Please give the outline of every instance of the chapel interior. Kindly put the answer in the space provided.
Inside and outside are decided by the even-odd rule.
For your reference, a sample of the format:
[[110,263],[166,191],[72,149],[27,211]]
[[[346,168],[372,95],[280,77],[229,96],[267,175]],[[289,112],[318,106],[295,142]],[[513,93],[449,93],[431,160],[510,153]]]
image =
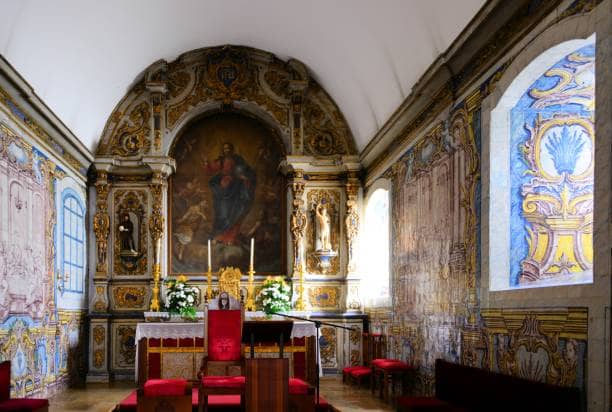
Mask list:
[[0,411],[248,411],[252,412],[419,411],[611,411],[612,115],[612,0],[276,0],[86,1],[0,0]]

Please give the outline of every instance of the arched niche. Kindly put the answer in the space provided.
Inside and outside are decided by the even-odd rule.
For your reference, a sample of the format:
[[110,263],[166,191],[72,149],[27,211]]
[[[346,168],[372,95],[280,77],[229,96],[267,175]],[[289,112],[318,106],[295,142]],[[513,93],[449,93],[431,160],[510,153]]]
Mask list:
[[130,160],[151,156],[167,156],[175,140],[185,125],[209,112],[228,111],[239,111],[253,115],[277,130],[284,142],[287,154],[314,156],[318,157],[357,154],[354,140],[347,123],[337,105],[315,80],[310,77],[304,65],[296,60],[283,61],[268,52],[242,46],[220,46],[195,50],[185,53],[172,62],[161,60],[149,66],[117,105],[106,124],[96,154],[98,158],[107,157]]

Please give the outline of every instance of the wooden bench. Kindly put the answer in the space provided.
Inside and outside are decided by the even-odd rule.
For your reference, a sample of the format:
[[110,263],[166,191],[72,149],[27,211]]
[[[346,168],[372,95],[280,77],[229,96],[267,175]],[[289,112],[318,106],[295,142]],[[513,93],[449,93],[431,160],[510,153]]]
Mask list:
[[488,371],[481,369],[452,363],[437,359],[435,367],[435,397],[398,397],[398,411],[406,412],[425,411],[452,411],[479,412],[489,411],[508,412],[512,411],[527,412],[558,411],[569,412],[581,412],[584,408],[579,389],[572,387],[562,387]]

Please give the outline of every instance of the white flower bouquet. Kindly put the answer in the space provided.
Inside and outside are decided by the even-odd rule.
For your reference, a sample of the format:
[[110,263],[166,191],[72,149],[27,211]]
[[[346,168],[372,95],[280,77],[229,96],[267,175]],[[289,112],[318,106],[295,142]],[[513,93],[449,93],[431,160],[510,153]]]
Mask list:
[[266,314],[272,314],[278,312],[286,311],[291,309],[291,288],[282,277],[278,276],[279,277],[269,277],[264,281],[263,285],[256,298],[256,302],[261,306]]
[[170,279],[165,281],[166,286],[165,299],[166,310],[172,314],[179,314],[186,318],[194,319],[196,316],[196,310],[199,300],[199,288],[187,285],[187,276],[179,276],[175,279]]

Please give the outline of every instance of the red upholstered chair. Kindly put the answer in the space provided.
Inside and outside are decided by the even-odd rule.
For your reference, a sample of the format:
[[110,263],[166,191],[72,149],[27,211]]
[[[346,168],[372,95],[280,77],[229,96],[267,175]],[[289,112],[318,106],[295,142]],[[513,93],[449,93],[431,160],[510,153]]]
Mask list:
[[150,379],[144,384],[143,388],[139,388],[137,392],[137,412],[156,412],[161,410],[165,411],[180,412],[192,412],[192,384],[186,380],[182,379]]
[[0,364],[0,412],[9,411],[30,412],[28,411],[43,412],[47,412],[49,404],[48,399],[26,398],[10,399],[10,381],[11,375],[10,366],[10,361],[5,361]]
[[206,307],[205,320],[205,354],[201,371],[201,376],[199,398],[199,412],[208,411],[208,395],[240,395],[243,405],[245,392],[244,361],[242,339],[242,325],[244,317],[244,310],[242,304],[229,294],[227,305],[222,292],[219,298],[212,299]]

